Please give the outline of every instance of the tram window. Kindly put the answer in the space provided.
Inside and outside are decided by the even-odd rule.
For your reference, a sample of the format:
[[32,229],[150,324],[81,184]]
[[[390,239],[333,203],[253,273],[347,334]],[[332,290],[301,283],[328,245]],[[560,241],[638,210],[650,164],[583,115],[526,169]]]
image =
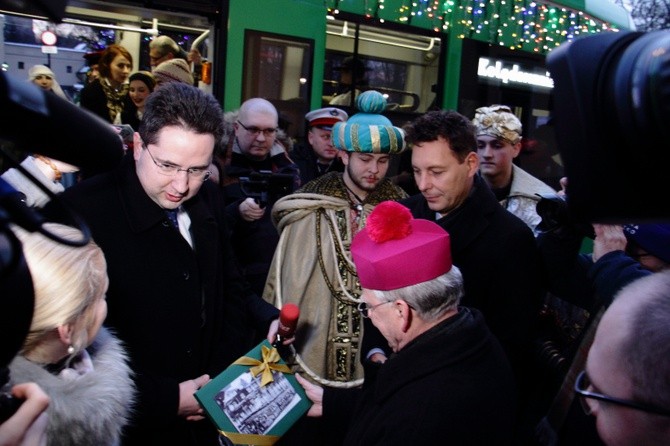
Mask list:
[[[384,94],[391,109],[404,109],[408,111],[413,111],[417,109],[420,102],[419,98],[404,90],[407,84],[408,63],[388,61],[372,58],[359,58],[359,62],[364,69],[356,83],[356,88],[363,90],[368,89],[375,89]],[[341,83],[341,68],[347,59],[353,57],[346,54],[326,53],[327,66],[324,84],[324,101],[329,101],[339,94],[345,93],[350,87]]]
[[[161,30],[160,35],[165,35],[169,37],[187,54],[192,47],[193,43],[199,36],[198,34],[178,31]],[[140,48],[139,59],[137,63],[138,70],[142,70],[151,71],[151,62],[149,54],[150,50],[149,46],[153,37],[145,36],[140,40]],[[205,40],[197,48],[204,60],[208,57],[208,51],[207,40]]]
[[[0,32],[4,32],[4,62],[8,63],[8,74],[24,79],[28,74],[24,71],[37,64],[48,65],[53,70],[60,85],[67,92],[76,91],[84,86],[77,73],[81,69],[87,68],[85,63],[84,54],[88,51],[96,50],[114,41],[114,33],[107,30],[96,30],[89,26],[63,23],[54,23],[42,20],[8,14],[3,16],[3,22],[4,28],[0,26]],[[58,52],[53,54],[43,53],[40,37],[45,30],[51,30],[55,32],[58,38],[57,43]]]
[[[355,87],[361,90],[376,89],[386,96],[389,106],[388,110],[400,113],[424,113],[435,99],[435,92],[432,86],[437,84],[440,48],[440,38],[337,20],[330,20],[327,25],[326,56],[323,85],[323,104],[342,102],[334,99],[336,95],[344,93],[347,88],[340,83],[340,70],[338,70],[345,58],[354,56],[366,66],[366,78],[364,83]],[[400,122],[408,117],[398,116]],[[355,31],[358,26],[358,40]]]
[[310,85],[313,48],[313,40],[247,30],[245,36],[245,50],[243,73],[243,88],[242,95],[244,100],[254,97],[263,97],[273,103],[278,110],[282,119],[286,124],[285,130],[288,135],[295,138],[304,134],[304,116],[310,109]]

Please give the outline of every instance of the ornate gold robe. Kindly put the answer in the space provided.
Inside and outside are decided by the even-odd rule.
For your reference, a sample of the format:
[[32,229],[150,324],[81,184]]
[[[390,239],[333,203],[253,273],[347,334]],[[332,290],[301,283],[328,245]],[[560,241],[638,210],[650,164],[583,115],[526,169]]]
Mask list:
[[397,200],[407,197],[406,193],[387,179],[382,180],[374,192],[370,193],[362,203],[354,203],[347,192],[341,173],[333,172],[313,180],[295,193],[282,198],[273,207],[272,218],[280,233],[280,238],[269,273],[263,298],[279,308],[289,302],[297,304],[301,311],[294,344],[298,369],[320,384],[337,387],[352,387],[362,384],[363,372],[360,363],[360,344],[362,337],[362,324],[356,307],[360,300],[361,290],[350,253],[350,245],[356,232],[365,226],[365,220],[376,204],[386,200]]

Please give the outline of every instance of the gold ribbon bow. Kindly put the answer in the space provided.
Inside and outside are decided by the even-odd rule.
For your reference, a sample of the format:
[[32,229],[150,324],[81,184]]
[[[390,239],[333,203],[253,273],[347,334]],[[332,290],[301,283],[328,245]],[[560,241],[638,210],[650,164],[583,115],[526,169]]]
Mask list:
[[262,356],[262,361],[252,358],[243,356],[232,364],[238,365],[251,366],[250,373],[255,377],[262,372],[261,387],[273,382],[272,371],[273,370],[285,373],[291,373],[290,368],[284,364],[278,364],[278,362],[281,358],[278,352],[275,348],[269,348],[264,345],[261,346]]

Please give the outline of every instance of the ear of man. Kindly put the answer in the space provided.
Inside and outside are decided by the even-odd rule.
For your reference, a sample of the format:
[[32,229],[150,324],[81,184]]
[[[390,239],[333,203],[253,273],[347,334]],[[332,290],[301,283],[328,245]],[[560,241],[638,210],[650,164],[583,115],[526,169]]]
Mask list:
[[401,328],[404,333],[408,332],[412,325],[414,319],[414,315],[408,303],[402,299],[398,299],[393,303],[394,307],[394,311],[396,312],[398,318],[401,320],[402,326]]

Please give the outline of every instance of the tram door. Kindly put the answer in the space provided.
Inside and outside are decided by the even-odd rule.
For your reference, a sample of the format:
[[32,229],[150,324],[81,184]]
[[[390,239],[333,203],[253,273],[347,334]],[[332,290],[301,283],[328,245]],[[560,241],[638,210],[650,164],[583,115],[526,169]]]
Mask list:
[[304,116],[310,109],[310,87],[311,69],[313,61],[313,41],[296,37],[246,30],[245,35],[242,101],[254,97],[262,97],[272,102],[280,113],[280,127],[291,137],[297,139],[305,132]]

